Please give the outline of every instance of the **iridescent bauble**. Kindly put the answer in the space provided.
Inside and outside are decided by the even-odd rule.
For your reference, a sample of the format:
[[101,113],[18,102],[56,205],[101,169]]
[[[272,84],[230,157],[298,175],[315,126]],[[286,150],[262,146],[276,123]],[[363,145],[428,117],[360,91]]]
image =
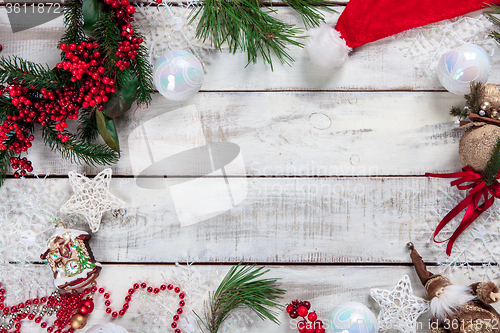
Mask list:
[[153,73],[153,80],[156,88],[162,95],[168,99],[176,101],[184,101],[189,99],[199,91],[204,81],[203,67],[199,60],[192,54],[186,51],[178,50],[168,51],[155,63]]
[[437,67],[437,75],[442,85],[450,92],[459,95],[470,94],[470,84],[472,81],[485,83],[487,79],[491,68],[491,63],[488,55],[481,47],[470,44],[465,44],[448,52],[441,57]]
[[86,333],[128,333],[126,329],[118,325],[112,323],[108,323],[106,324],[100,324],[96,325],[89,329]]
[[329,316],[327,326],[325,322],[323,327],[327,328],[325,332],[332,333],[374,333],[378,332],[378,326],[376,318],[372,311],[362,304],[357,302],[346,302],[335,307]]

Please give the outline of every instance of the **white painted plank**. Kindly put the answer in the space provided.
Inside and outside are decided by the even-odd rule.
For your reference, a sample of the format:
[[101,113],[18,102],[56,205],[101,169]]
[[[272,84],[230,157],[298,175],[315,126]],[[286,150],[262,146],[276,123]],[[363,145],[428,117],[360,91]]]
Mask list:
[[[184,160],[176,158],[164,159],[168,155],[208,143],[231,143],[239,146],[245,168],[226,170],[228,176],[245,174],[255,176],[294,175],[306,176],[321,175],[422,175],[426,172],[460,170],[461,166],[458,155],[458,142],[462,132],[448,113],[449,107],[463,103],[463,98],[446,93],[306,93],[200,93],[191,101],[183,103],[169,101],[157,94],[147,110],[142,111],[142,117],[134,125],[133,116],[134,108],[120,118],[116,118],[122,153],[120,161],[113,168],[115,175],[135,175],[131,162],[142,162],[141,170],[154,161],[159,168],[145,170],[143,174],[158,175],[204,175],[208,172],[201,158]],[[43,145],[39,131],[28,155],[37,173],[65,174],[74,169],[92,174],[99,172],[102,168],[78,167],[69,163]],[[179,108],[194,105],[199,113]],[[149,141],[149,147],[139,144],[146,135]],[[142,125],[147,127],[145,136]]]
[[[266,276],[281,278],[282,287],[288,291],[282,301],[283,305],[295,299],[309,300],[320,319],[326,322],[330,311],[337,305],[349,301],[355,301],[366,305],[377,315],[380,308],[369,296],[370,288],[393,290],[399,279],[406,274],[410,277],[414,294],[419,297],[426,298],[425,292],[412,266],[402,267],[374,266],[359,267],[323,266],[286,267],[268,266],[271,270]],[[203,300],[207,298],[209,290],[213,292],[229,268],[228,266],[191,266],[191,272],[194,278],[202,277],[201,282],[195,281],[186,284],[187,279],[183,278],[186,268],[182,267],[150,265],[146,266],[136,265],[132,266],[112,265],[105,265],[98,279],[98,284],[104,286],[111,294],[112,307],[117,307],[129,288],[137,281],[143,281],[155,286],[174,281],[183,281],[183,287],[187,295],[186,317],[191,323],[196,319],[191,310],[201,313],[203,309]],[[167,305],[163,316],[157,316],[155,322],[149,321],[145,328],[140,316],[152,308],[147,305],[157,299],[140,291],[134,295],[129,309],[125,316],[112,320],[110,316],[105,314],[102,296],[97,296],[95,310],[88,317],[87,327],[111,321],[126,328],[129,333],[140,332],[157,333],[170,331],[167,323],[175,309],[173,296],[170,303],[166,301],[161,303]],[[283,310],[280,317],[281,327],[268,321],[262,321],[252,313],[247,311],[240,311],[239,314],[248,314],[253,323],[249,324],[241,322],[233,328],[250,333],[265,332],[271,333],[292,332],[293,323]],[[420,317],[418,333],[428,332],[429,312]],[[452,277],[452,283],[466,285],[473,282],[462,275]],[[45,331],[25,323],[20,331],[37,333]],[[40,274],[50,274],[48,268],[40,269]],[[212,281],[205,284],[207,275],[213,277]],[[155,311],[161,311],[159,304]],[[494,307],[500,309],[497,302]],[[203,287],[195,290],[199,286]]]
[[[115,219],[108,212],[104,216],[99,231],[92,236],[91,245],[97,258],[104,262],[167,263],[191,261],[212,263],[241,261],[275,263],[330,263],[335,262],[358,263],[399,263],[408,261],[405,245],[409,240],[423,245],[419,247],[423,257],[435,259],[439,252],[437,247],[424,245],[428,239],[429,228],[434,228],[442,217],[435,213],[447,198],[442,191],[448,188],[449,182],[445,180],[427,179],[422,177],[408,178],[389,177],[369,178],[228,178],[230,185],[237,181],[246,182],[247,194],[240,188],[242,202],[234,208],[226,197],[227,192],[222,179],[216,179],[215,185],[202,177],[195,187],[186,190],[182,193],[192,201],[180,199],[172,190],[180,179],[153,179],[153,184],[162,185],[165,189],[147,189],[139,187],[134,179],[114,178],[111,183],[111,192],[126,202],[128,214]],[[178,215],[179,202],[195,217],[214,211],[216,216],[201,222],[181,227]],[[72,193],[69,183],[66,179],[41,180],[48,191],[63,192],[68,199]],[[16,180],[8,180],[0,190],[5,194]],[[182,178],[184,186],[192,181]]]
[[[279,90],[443,90],[436,77],[429,78],[416,68],[429,51],[424,49],[415,56],[405,56],[411,43],[406,37],[390,37],[383,40],[366,45],[356,49],[342,68],[334,71],[328,71],[312,65],[308,59],[305,50],[295,47],[290,47],[290,54],[296,61],[292,67],[275,62],[275,69],[272,73],[268,66],[262,63],[245,67],[247,63],[247,55],[240,53],[236,55],[214,52],[211,58],[203,90],[207,91],[256,90],[260,91]],[[60,59],[55,45],[63,32],[62,17],[35,28],[14,34],[11,32],[5,8],[0,8],[0,37],[3,47],[2,55],[15,54],[34,61],[47,62],[52,66]],[[299,15],[289,8],[277,7],[278,17],[287,22],[302,24]],[[492,57],[491,82],[498,82],[500,78],[500,71],[495,70],[500,64],[498,57]],[[327,21],[332,22],[337,21],[338,14],[326,13]],[[477,12],[469,15],[476,18],[481,14]],[[498,53],[498,47],[493,48]]]

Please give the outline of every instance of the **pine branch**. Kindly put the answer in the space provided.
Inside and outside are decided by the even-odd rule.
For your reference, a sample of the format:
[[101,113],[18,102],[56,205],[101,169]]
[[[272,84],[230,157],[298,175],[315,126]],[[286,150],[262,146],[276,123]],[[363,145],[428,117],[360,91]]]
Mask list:
[[64,8],[64,16],[63,21],[66,28],[65,32],[60,41],[60,43],[65,43],[69,45],[70,43],[78,44],[83,41],[88,40],[83,30],[83,21],[82,6],[83,0],[66,0]]
[[121,40],[120,31],[116,23],[116,19],[112,11],[107,13],[103,13],[100,20],[95,23],[94,27],[94,31],[97,36],[99,36],[99,40],[100,44],[99,49],[104,58],[105,62],[105,67],[108,71],[108,75],[113,71],[115,71],[118,80],[121,71],[117,70],[116,63],[119,59],[116,55],[119,45],[119,41]]
[[286,51],[289,45],[303,47],[301,43],[295,39],[304,37],[296,35],[303,31],[281,21],[271,16],[274,11],[268,7],[262,6],[255,0],[206,0],[199,6],[194,8],[190,14],[191,18],[190,23],[199,17],[199,21],[196,32],[196,37],[204,41],[209,40],[213,47],[221,50],[224,43],[228,43],[229,51],[234,53],[239,49],[248,53],[248,64],[257,62],[258,54],[262,56],[263,60],[273,68],[271,55],[274,54],[280,62],[290,65],[294,60]]
[[500,170],[500,138],[496,143],[495,147],[491,156],[483,172],[483,178],[484,178],[487,185],[492,185],[496,180],[498,173]]
[[44,87],[50,90],[60,89],[64,86],[59,77],[45,65],[38,64],[28,61],[16,56],[0,57],[0,82],[8,82],[15,81],[27,86],[32,86],[37,89]]
[[11,169],[11,167],[10,158],[14,156],[16,154],[12,151],[10,150],[6,150],[4,151],[0,151],[0,186],[2,186],[5,180],[7,174]]
[[484,85],[480,82],[476,82],[472,81],[470,85],[470,94],[465,95],[464,97],[466,100],[466,105],[469,109],[471,113],[472,112],[478,114],[480,110],[480,103],[481,93],[483,86]]
[[[73,163],[83,164],[84,163],[92,166],[103,165],[112,165],[118,161],[118,154],[106,145],[102,144],[89,144],[79,139],[71,133],[65,131],[61,132],[52,127],[46,126],[43,129],[43,138],[45,142],[52,150],[56,150],[60,152],[63,158],[68,160]],[[63,143],[57,136],[58,133],[69,136],[69,140]]]
[[[498,27],[500,27],[500,19],[496,16],[494,15],[500,15],[500,7],[499,7],[495,5],[491,4],[489,5],[492,10],[492,12],[486,12],[487,17],[492,23]],[[490,38],[491,37],[498,43],[500,43],[500,32],[498,31],[494,31],[489,34]]]
[[453,106],[450,111],[450,115],[459,118],[459,120],[462,120],[468,117],[469,113],[468,109],[464,108],[457,107]]
[[205,305],[206,309],[205,314],[203,319],[195,313],[198,318],[200,327],[205,327],[209,333],[217,333],[220,327],[233,310],[240,308],[247,308],[252,310],[263,320],[267,318],[277,324],[280,324],[276,316],[280,313],[271,309],[281,310],[282,306],[276,302],[286,291],[277,287],[277,279],[257,279],[270,270],[263,270],[265,267],[259,267],[243,265],[241,263],[231,268],[215,292],[210,295],[210,300]]
[[0,95],[0,118],[5,118],[9,115],[17,114],[19,112],[16,107],[12,104],[11,100],[2,95]]
[[284,3],[292,8],[300,14],[306,28],[316,27],[325,22],[324,17],[320,10],[323,9],[328,11],[337,12],[337,11],[333,9],[328,1],[324,0],[283,0],[283,4]]
[[99,133],[96,121],[95,113],[96,111],[96,107],[91,108],[83,109],[79,112],[79,125],[77,130],[78,136],[81,139],[85,142],[90,144],[96,139]]
[[[151,66],[149,62],[149,55],[147,50],[145,46],[141,45],[133,62],[132,62],[134,71],[138,79],[139,87],[137,97],[137,104],[139,105],[144,104],[145,106],[149,105],[150,101],[152,100],[152,96],[150,96],[154,93],[153,80],[153,76]],[[134,37],[139,38],[144,38],[139,34],[134,34]]]

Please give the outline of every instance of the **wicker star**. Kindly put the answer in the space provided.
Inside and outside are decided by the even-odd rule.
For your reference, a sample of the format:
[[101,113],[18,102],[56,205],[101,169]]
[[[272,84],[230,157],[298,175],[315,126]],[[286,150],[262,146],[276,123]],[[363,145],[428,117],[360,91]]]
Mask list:
[[68,173],[70,183],[75,194],[61,207],[60,211],[64,213],[80,213],[87,219],[92,232],[96,232],[99,228],[103,213],[112,209],[116,209],[124,207],[125,203],[109,192],[109,187],[112,173],[112,169],[107,168],[91,179],[75,172]]
[[389,329],[396,329],[401,332],[406,333],[415,333],[417,326],[417,320],[420,315],[428,311],[429,307],[429,302],[421,298],[414,296],[409,277],[406,274],[398,283],[394,290],[390,291],[375,289],[370,289],[370,296],[380,305],[381,310],[377,318],[380,330],[380,332],[385,332]]

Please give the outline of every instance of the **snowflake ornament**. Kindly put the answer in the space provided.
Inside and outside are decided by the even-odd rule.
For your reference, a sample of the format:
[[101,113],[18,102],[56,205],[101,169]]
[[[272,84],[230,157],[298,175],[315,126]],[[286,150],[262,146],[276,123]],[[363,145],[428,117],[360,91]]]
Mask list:
[[78,213],[84,216],[87,220],[92,232],[98,231],[103,213],[109,210],[123,208],[126,204],[109,192],[109,187],[111,179],[112,170],[109,168],[102,171],[91,180],[83,175],[73,172],[68,173],[70,183],[75,193],[61,208],[60,211],[66,213]]
[[389,291],[378,289],[370,289],[370,296],[380,305],[381,309],[377,319],[380,328],[380,332],[384,332],[392,328],[404,333],[415,333],[417,326],[417,320],[420,315],[428,311],[429,307],[429,302],[421,298],[414,296],[409,277],[406,274],[397,284],[393,291]]
[[[439,190],[440,194],[434,209],[431,213],[431,218],[423,225],[422,238],[425,238],[430,247],[434,249],[436,254],[435,261],[440,265],[441,269],[438,274],[446,273],[451,276],[459,269],[471,279],[476,280],[492,280],[500,275],[500,268],[498,264],[500,257],[500,228],[499,217],[500,201],[496,200],[491,208],[481,214],[458,238],[455,242],[450,256],[446,256],[446,243],[437,243],[433,241],[433,234],[436,227],[444,216],[467,196],[467,192],[448,187]],[[464,212],[462,212],[449,223],[440,233],[436,240],[448,239],[454,232],[461,222]],[[480,267],[471,263],[483,263]]]
[[46,272],[47,266],[32,263],[40,261],[40,255],[45,247],[47,238],[53,233],[55,228],[54,219],[65,219],[58,211],[64,201],[64,194],[54,185],[55,181],[37,177],[33,179],[6,180],[6,184],[0,190],[0,282],[9,291],[4,295],[7,303],[16,304],[27,299],[50,293],[53,289],[52,276]]
[[405,57],[409,54],[415,57],[417,61],[415,67],[419,71],[421,76],[431,79],[436,78],[436,72],[437,64],[442,55],[452,49],[468,43],[477,45],[481,47],[492,56],[495,49],[496,42],[488,35],[495,29],[495,25],[482,14],[478,18],[463,16],[431,24],[406,31],[398,35],[406,37],[409,46],[405,46],[402,50],[406,49]]

